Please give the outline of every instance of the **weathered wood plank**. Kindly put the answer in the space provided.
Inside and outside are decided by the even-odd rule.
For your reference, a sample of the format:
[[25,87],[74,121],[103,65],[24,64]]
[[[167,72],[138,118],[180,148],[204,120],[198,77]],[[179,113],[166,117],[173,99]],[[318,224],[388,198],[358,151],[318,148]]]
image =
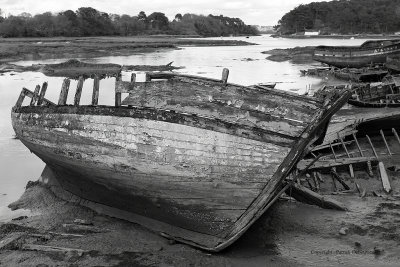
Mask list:
[[378,165],[380,176],[382,183],[383,189],[384,189],[386,193],[390,193],[391,191],[392,190],[390,181],[383,162],[379,162]]
[[291,185],[289,189],[286,190],[286,194],[287,194],[292,197],[301,202],[303,202],[309,204],[316,205],[322,208],[339,210],[343,211],[347,211],[348,210],[345,206],[345,205],[337,201],[326,196],[323,196],[301,185],[295,183]]
[[[355,157],[353,158],[347,158],[327,159],[323,159],[317,162],[312,166],[311,165],[310,170],[314,170],[321,169],[336,167],[343,166],[347,166],[351,164],[355,164],[371,162],[377,162],[377,159],[374,157]],[[306,159],[308,160],[302,160],[298,163],[297,167],[299,170],[303,170],[308,164],[308,163],[312,161],[311,159]]]

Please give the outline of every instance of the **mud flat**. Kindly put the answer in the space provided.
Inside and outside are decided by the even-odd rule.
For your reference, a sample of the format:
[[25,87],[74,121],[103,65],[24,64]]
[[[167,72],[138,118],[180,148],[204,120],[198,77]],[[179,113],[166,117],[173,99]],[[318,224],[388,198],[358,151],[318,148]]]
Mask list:
[[228,40],[222,40],[196,39],[169,37],[91,37],[69,38],[61,37],[59,38],[0,38],[0,62],[9,62],[23,60],[35,60],[59,58],[68,58],[83,57],[90,58],[106,56],[124,56],[136,53],[153,52],[163,49],[176,49],[183,46],[235,46],[252,45],[252,43],[242,41]]
[[309,46],[306,47],[297,47],[285,49],[274,49],[262,52],[263,54],[267,54],[270,55],[266,58],[269,60],[277,62],[282,62],[290,60],[295,63],[304,63],[311,62],[314,60],[312,58],[315,47]]
[[0,64],[0,74],[10,72],[19,72],[34,71],[41,72],[47,76],[58,77],[65,77],[73,79],[77,79],[81,76],[85,78],[93,77],[96,75],[100,77],[115,77],[120,74],[122,70],[127,71],[170,71],[183,68],[179,66],[172,66],[173,62],[163,65],[129,65],[107,64],[102,64],[86,63],[75,59],[71,59],[64,62],[56,64],[34,64],[30,66],[22,66],[8,63]]
[[0,225],[0,266],[76,266],[149,266],[293,266],[336,266],[340,264],[355,266],[397,266],[400,255],[400,230],[397,226],[400,215],[400,199],[397,195],[361,198],[352,194],[330,196],[347,205],[349,212],[327,210],[297,202],[287,197],[279,201],[250,228],[248,232],[233,245],[221,253],[211,254],[164,238],[138,225],[98,214],[84,207],[57,199],[49,189],[37,182],[30,182],[21,198],[9,206],[13,209],[32,209],[32,215],[21,217]]

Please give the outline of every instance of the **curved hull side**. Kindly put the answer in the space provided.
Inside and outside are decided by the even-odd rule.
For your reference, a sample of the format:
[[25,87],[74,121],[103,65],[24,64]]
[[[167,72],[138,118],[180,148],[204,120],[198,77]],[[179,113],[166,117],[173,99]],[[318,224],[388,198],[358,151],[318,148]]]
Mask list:
[[[113,116],[67,114],[13,113],[12,120],[16,134],[25,145],[49,166],[64,189],[84,199],[158,221],[162,224],[167,224],[186,232],[192,232],[194,237],[188,238],[198,246],[204,248],[211,248],[219,246],[225,236],[220,234],[230,229],[266,186],[270,186],[269,181],[289,152],[290,148],[248,139],[232,135],[168,122]],[[210,236],[209,241],[196,240],[196,236]]]

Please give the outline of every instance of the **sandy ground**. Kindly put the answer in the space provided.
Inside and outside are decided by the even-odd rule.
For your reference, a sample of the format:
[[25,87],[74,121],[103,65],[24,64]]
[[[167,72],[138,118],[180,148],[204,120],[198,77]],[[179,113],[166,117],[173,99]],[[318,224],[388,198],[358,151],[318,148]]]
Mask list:
[[[40,184],[32,183],[20,200],[10,205],[14,208],[32,210],[29,216],[0,225],[0,245],[18,232],[23,236],[0,251],[0,266],[7,266],[295,266],[397,266],[400,258],[400,229],[396,226],[400,220],[400,196],[395,193],[389,197],[384,195],[361,198],[354,193],[329,196],[343,203],[349,208],[348,212],[328,210],[297,202],[287,197],[278,201],[234,244],[223,252],[212,254],[166,239],[138,225],[98,214],[84,207],[60,200],[48,189]],[[48,246],[78,249],[83,251],[58,252],[52,251],[35,251],[28,247],[36,244]],[[64,233],[81,235],[83,236],[63,236]],[[91,225],[81,225],[82,221]]]

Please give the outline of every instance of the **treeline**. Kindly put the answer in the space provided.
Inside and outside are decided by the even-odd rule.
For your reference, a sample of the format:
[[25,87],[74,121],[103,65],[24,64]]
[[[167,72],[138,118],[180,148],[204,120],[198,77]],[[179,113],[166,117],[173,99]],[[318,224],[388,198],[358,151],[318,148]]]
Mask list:
[[117,35],[124,36],[158,34],[187,35],[198,35],[207,37],[216,36],[241,35],[253,35],[258,33],[255,28],[245,24],[241,19],[222,16],[216,16],[210,15],[206,16],[190,14],[177,14],[173,21],[169,21],[165,14],[160,12],[154,12],[147,16],[145,12],[141,11],[137,16],[122,15],[110,14],[102,12],[90,7],[83,7],[75,11],[69,10],[54,14],[48,12],[33,16],[28,13],[23,13],[17,16],[0,17],[0,36],[5,37],[43,37],[66,36],[104,36]]
[[331,33],[344,34],[373,33],[392,33],[400,31],[400,0],[340,0],[328,2],[315,2],[305,5],[300,5],[283,16],[275,27],[282,34],[291,34],[309,30],[320,31],[320,34],[333,34]]

